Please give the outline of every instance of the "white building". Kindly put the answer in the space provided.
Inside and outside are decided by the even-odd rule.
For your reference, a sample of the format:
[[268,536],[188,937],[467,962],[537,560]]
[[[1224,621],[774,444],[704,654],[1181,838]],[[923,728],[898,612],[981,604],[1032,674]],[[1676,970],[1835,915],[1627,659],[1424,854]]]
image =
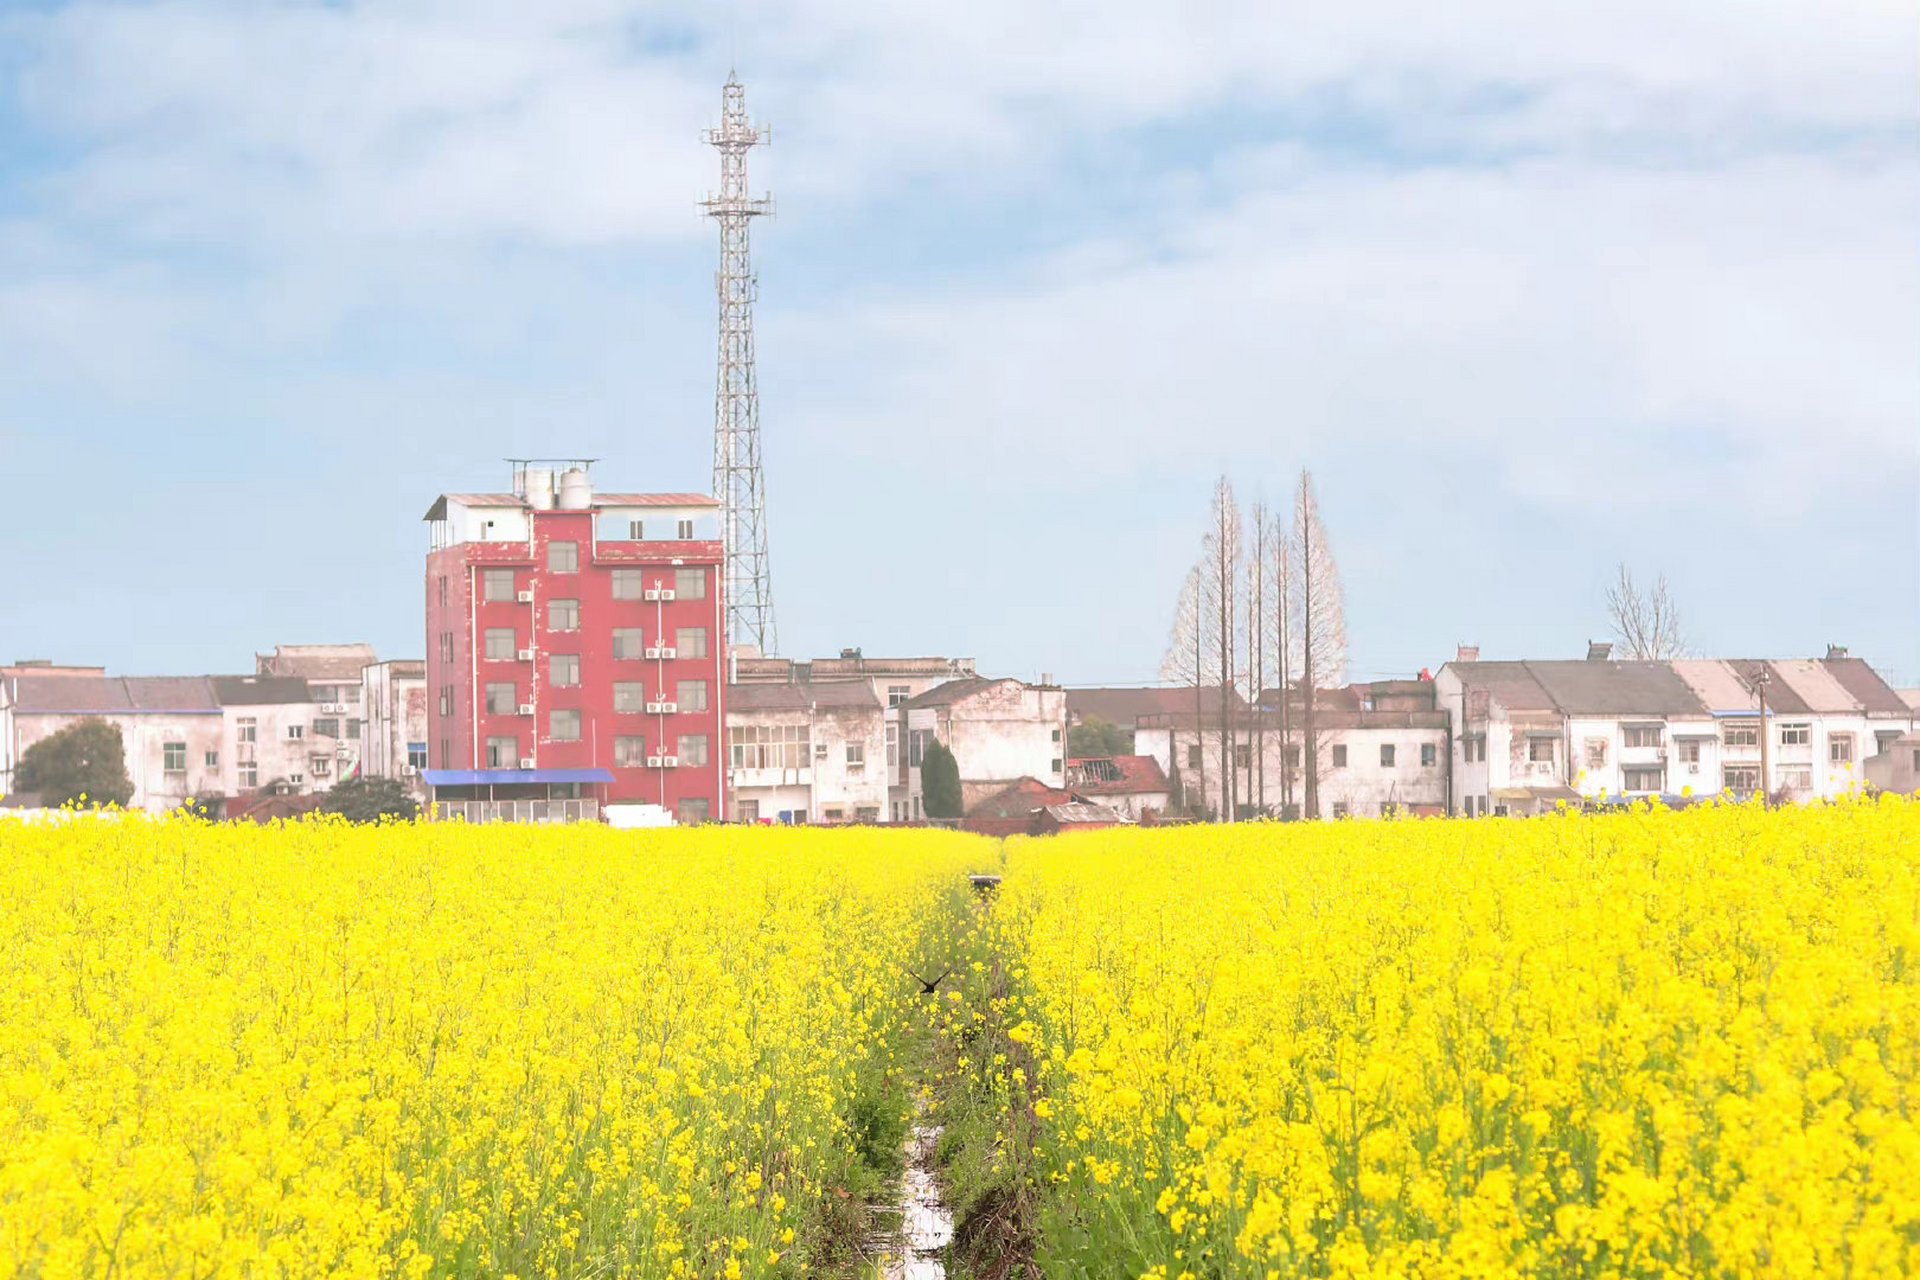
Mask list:
[[885,707],[895,707],[944,682],[977,676],[975,661],[970,658],[913,657],[903,658],[866,658],[858,648],[843,649],[839,657],[805,660],[745,655],[734,657],[732,681],[735,685],[794,684],[800,685],[857,682],[867,684]]
[[1028,776],[1057,789],[1065,786],[1066,691],[1051,684],[1028,684],[1016,679],[971,677],[944,682],[887,710],[894,728],[892,785],[889,789],[890,813],[895,821],[915,821],[925,817],[921,764],[927,744],[937,739],[953,753],[959,770],[964,810],[970,810],[977,802]]
[[360,643],[339,644],[277,645],[273,653],[256,655],[257,675],[306,679],[314,707],[312,731],[316,737],[330,740],[332,758],[325,781],[328,786],[331,778],[352,776],[359,768],[366,717],[363,701],[363,669],[379,661],[372,646]]
[[349,776],[357,760],[359,740],[349,743],[340,736],[337,705],[315,702],[308,681],[298,677],[257,675],[211,677],[211,683],[220,707],[227,750],[223,754],[223,793],[242,796],[270,786],[295,795],[326,791],[343,776]]
[[1171,802],[1171,787],[1164,770],[1152,755],[1121,755],[1117,756],[1068,759],[1067,786],[1072,793],[1109,808],[1135,822],[1160,820],[1168,816]]
[[82,721],[96,718],[119,729],[133,791],[128,807],[164,812],[187,801],[222,796],[221,771],[225,757],[221,711],[207,677],[111,677],[93,674],[26,674],[0,677],[6,688],[0,699],[0,735],[6,739],[0,753],[11,764],[0,792],[12,792],[19,760],[32,745]]
[[[1788,799],[1831,798],[1864,788],[1864,762],[1889,747],[1913,725],[1912,709],[1864,662],[1837,649],[1821,660],[1689,660],[1673,662],[1613,662],[1608,645],[1592,645],[1587,659],[1504,662],[1456,661],[1442,668],[1436,684],[1453,733],[1452,811],[1466,815],[1543,812],[1562,802],[1660,796],[1678,799],[1719,794],[1747,795],[1760,790]],[[1764,687],[1768,703],[1763,723],[1758,691]],[[1770,776],[1763,776],[1763,737]]]
[[732,820],[802,823],[878,823],[885,819],[888,789],[885,719],[879,698],[865,681],[831,681],[823,683],[734,685],[729,688],[726,718]]
[[365,716],[361,765],[366,776],[401,778],[413,785],[427,764],[429,719],[425,664],[423,660],[388,660],[363,667],[361,703]]

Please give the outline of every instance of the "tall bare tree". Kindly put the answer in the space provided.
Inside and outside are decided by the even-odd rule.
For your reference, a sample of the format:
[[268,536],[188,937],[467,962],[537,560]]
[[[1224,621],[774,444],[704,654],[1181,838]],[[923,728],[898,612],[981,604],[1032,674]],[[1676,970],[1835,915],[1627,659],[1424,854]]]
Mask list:
[[1665,661],[1684,656],[1686,646],[1679,614],[1664,574],[1657,576],[1651,589],[1641,590],[1625,563],[1620,563],[1615,581],[1608,589],[1606,597],[1607,607],[1623,660],[1644,661]]
[[1237,673],[1240,572],[1242,557],[1242,520],[1229,479],[1223,474],[1216,483],[1202,561],[1205,573],[1204,587],[1212,616],[1216,658],[1214,669],[1219,691],[1219,735],[1222,782],[1220,787],[1222,820],[1232,821],[1238,816],[1238,771],[1235,760],[1234,685]]
[[[1204,692],[1209,680],[1209,661],[1211,613],[1206,604],[1204,565],[1196,564],[1186,575],[1178,597],[1166,651],[1161,664],[1160,675],[1163,681],[1190,687],[1193,695],[1195,739],[1202,742]],[[1176,775],[1182,772],[1179,759],[1177,725],[1169,725],[1170,762]],[[1203,809],[1206,802],[1205,747],[1201,749],[1197,793]]]
[[1337,565],[1329,547],[1308,471],[1302,471],[1296,493],[1294,531],[1299,567],[1299,605],[1301,621],[1301,684],[1303,688],[1304,813],[1307,818],[1319,818],[1319,759],[1321,744],[1318,736],[1317,711],[1319,689],[1338,687],[1345,677],[1346,639],[1344,600]]
[[1246,564],[1246,614],[1247,632],[1246,679],[1248,700],[1252,708],[1253,724],[1252,740],[1255,775],[1249,778],[1249,802],[1263,814],[1267,807],[1264,746],[1266,714],[1261,704],[1266,685],[1267,665],[1265,638],[1267,627],[1267,563],[1271,550],[1271,516],[1264,502],[1255,501],[1250,512],[1252,539]]
[[1299,651],[1298,556],[1292,524],[1282,512],[1273,512],[1267,539],[1269,563],[1264,567],[1271,585],[1266,622],[1268,629],[1266,644],[1274,687],[1280,691],[1279,721],[1280,757],[1280,798],[1283,814],[1292,813],[1295,800],[1295,769],[1291,762],[1295,735],[1293,683],[1298,679],[1301,665]]

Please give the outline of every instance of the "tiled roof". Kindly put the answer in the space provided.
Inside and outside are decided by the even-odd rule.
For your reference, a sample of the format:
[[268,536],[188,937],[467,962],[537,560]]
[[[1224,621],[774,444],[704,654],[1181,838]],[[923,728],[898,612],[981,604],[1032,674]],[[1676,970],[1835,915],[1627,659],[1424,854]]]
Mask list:
[[970,677],[947,681],[912,698],[900,705],[910,708],[950,705],[992,686],[1009,682],[1009,678],[996,678]]
[[1086,825],[1106,826],[1126,824],[1130,821],[1123,814],[1102,804],[1086,802],[1073,802],[1065,804],[1041,806],[1046,818],[1061,826]]
[[1619,662],[1584,659],[1527,661],[1526,668],[1562,712],[1569,715],[1607,715],[1706,716],[1709,709],[1667,662]]
[[1030,817],[1034,810],[1048,804],[1070,804],[1076,799],[1073,792],[1051,786],[1035,778],[1025,777],[976,803],[966,814],[967,820],[1002,819],[1024,819]]
[[1865,660],[1857,658],[1829,658],[1820,662],[1825,671],[1852,696],[1869,715],[1909,715],[1913,709],[1901,693],[1893,689]]
[[217,676],[211,678],[216,697],[222,706],[303,704],[314,701],[305,678],[284,676]]
[[15,710],[21,713],[76,714],[216,712],[219,708],[208,677],[139,677],[21,676],[14,683]]
[[1088,795],[1165,793],[1171,790],[1164,772],[1155,757],[1143,755],[1124,755],[1111,757],[1073,759],[1068,761],[1069,776],[1075,791]]
[[1485,691],[1509,711],[1558,711],[1553,698],[1534,676],[1528,663],[1516,661],[1449,662],[1445,669],[1453,671],[1468,689]]
[[377,656],[372,646],[362,643],[345,644],[279,645],[272,654],[257,654],[257,672],[262,675],[296,677],[335,683],[360,681],[363,668],[377,663]]

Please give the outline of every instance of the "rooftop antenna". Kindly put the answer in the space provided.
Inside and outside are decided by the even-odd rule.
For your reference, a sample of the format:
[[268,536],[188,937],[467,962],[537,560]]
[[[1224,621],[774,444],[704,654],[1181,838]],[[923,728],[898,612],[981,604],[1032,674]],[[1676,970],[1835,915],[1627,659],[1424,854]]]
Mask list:
[[751,198],[748,193],[746,153],[754,146],[770,142],[770,130],[756,129],[747,118],[743,86],[731,71],[723,90],[722,126],[705,131],[705,140],[721,153],[720,193],[701,202],[720,227],[720,267],[716,276],[719,328],[714,441],[713,488],[720,505],[725,554],[724,582],[727,636],[732,646],[748,646],[763,654],[774,654],[777,645],[771,597],[752,317],[758,286],[751,264],[749,227],[752,219],[773,212],[771,197]]

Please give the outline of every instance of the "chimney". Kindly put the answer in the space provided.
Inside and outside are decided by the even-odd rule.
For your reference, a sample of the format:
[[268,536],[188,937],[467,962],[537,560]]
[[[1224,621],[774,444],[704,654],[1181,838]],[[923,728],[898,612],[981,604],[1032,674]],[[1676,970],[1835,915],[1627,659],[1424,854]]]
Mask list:
[[1612,642],[1598,642],[1589,640],[1586,660],[1593,661],[1610,661],[1613,647]]
[[1463,663],[1480,661],[1480,649],[1479,645],[1458,644],[1455,661]]
[[1827,660],[1846,659],[1849,655],[1848,647],[1844,645],[1838,645],[1830,643],[1827,648]]

